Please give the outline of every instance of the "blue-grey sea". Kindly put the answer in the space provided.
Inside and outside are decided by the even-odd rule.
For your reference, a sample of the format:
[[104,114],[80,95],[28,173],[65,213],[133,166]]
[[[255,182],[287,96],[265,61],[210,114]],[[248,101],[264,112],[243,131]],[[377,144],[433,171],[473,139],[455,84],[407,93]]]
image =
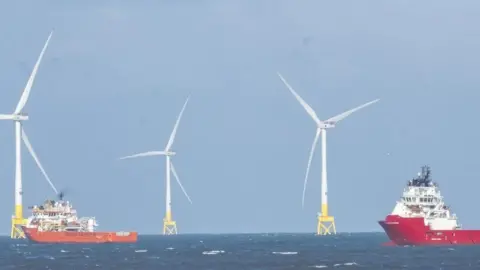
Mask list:
[[388,239],[383,233],[361,233],[351,234],[345,233],[333,236],[319,237],[312,234],[243,234],[209,235],[147,236],[139,236],[139,241],[134,244],[99,244],[95,245],[73,244],[34,244],[24,240],[12,240],[6,237],[0,238],[1,248],[1,256],[0,269],[52,269],[56,270],[99,269],[137,269],[141,270],[154,269],[190,270],[223,269],[233,270],[242,269],[396,269],[480,269],[480,246],[417,247],[413,246],[400,247],[382,246]]

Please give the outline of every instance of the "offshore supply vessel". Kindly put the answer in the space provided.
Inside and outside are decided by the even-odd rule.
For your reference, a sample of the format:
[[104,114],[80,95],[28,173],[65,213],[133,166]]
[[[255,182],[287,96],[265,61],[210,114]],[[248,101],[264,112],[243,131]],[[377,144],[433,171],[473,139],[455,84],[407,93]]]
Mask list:
[[61,193],[58,200],[46,200],[42,205],[30,207],[32,214],[27,220],[26,225],[22,226],[25,236],[30,240],[37,243],[131,243],[137,241],[137,232],[98,232],[94,230],[98,225],[94,217],[84,217],[78,218],[76,210],[69,201],[64,201]]
[[439,189],[439,185],[431,180],[431,169],[427,166],[423,166],[421,171],[416,178],[409,181],[404,189],[402,197],[396,204],[391,214],[387,215],[386,220],[378,221],[392,242],[388,244],[397,245],[467,245],[480,244],[480,230],[463,230],[459,224],[457,217],[444,202]]

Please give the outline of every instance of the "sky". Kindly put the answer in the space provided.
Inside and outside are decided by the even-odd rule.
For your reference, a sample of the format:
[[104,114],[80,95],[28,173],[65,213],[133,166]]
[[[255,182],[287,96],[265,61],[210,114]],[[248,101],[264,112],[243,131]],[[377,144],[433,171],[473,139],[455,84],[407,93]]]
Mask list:
[[[43,165],[58,188],[63,190],[82,216],[96,216],[100,230],[134,230],[146,234],[160,234],[165,208],[165,157],[119,160],[122,156],[150,150],[163,150],[185,99],[191,95],[173,146],[177,154],[172,160],[183,184],[194,204],[189,203],[176,183],[172,181],[172,209],[180,233],[314,232],[320,205],[320,144],[313,159],[304,209],[301,203],[304,176],[311,144],[315,135],[315,124],[275,74],[279,71],[323,120],[373,99],[380,98],[380,102],[353,114],[329,131],[327,145],[330,213],[335,216],[338,232],[382,231],[377,222],[391,212],[407,181],[416,175],[422,165],[428,164],[445,197],[465,228],[480,228],[475,199],[480,188],[480,176],[478,156],[480,130],[477,123],[480,77],[480,36],[480,2],[476,1],[297,1],[276,0],[214,1],[141,1],[1,1],[0,6],[0,113],[12,113],[51,28],[55,30],[25,109],[30,118],[23,126]],[[0,232],[8,235],[14,207],[14,131],[12,122],[2,121],[0,127]],[[56,196],[23,146],[23,187],[25,208]]]

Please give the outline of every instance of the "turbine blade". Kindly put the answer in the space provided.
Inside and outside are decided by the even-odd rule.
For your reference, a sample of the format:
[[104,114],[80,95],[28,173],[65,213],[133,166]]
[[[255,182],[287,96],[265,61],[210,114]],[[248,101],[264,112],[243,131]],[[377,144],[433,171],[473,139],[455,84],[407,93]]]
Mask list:
[[174,167],[173,162],[170,162],[171,171],[184,194],[187,198],[190,203],[192,204],[192,202],[189,196],[181,183]]
[[351,114],[359,110],[375,103],[379,101],[381,99],[378,99],[371,101],[364,104],[348,111],[342,113],[330,118],[326,121],[324,122],[332,122],[336,123],[344,119]]
[[167,153],[164,151],[148,151],[150,152],[145,152],[137,154],[127,156],[119,158],[120,160],[125,159],[141,157],[153,156],[164,155]]
[[0,120],[13,120],[14,115],[13,117],[13,115],[0,114]]
[[301,105],[303,106],[306,111],[312,118],[317,124],[317,126],[321,125],[323,123],[322,122],[318,117],[313,109],[307,104],[305,100],[303,100],[300,96],[288,83],[283,77],[280,73],[277,72],[278,75],[285,85],[290,91]]
[[40,162],[35,152],[32,147],[30,142],[23,128],[22,127],[22,132],[21,136],[26,147],[32,156],[36,163],[39,168],[49,184],[56,194],[58,194],[58,192],[56,188],[50,179]]
[[32,87],[40,64],[44,54],[47,48],[53,33],[53,30],[52,30],[39,56],[31,74],[28,80],[25,88],[22,94],[19,102],[13,114],[18,114],[21,112],[25,105],[28,99]]
[[304,205],[306,189],[310,167],[313,157],[316,145],[317,145],[318,140],[321,133],[321,129],[319,128],[317,128],[316,133],[312,146],[309,157],[308,162],[306,173],[304,181],[303,193],[302,198],[302,207],[303,209]]
[[179,123],[183,114],[183,113],[190,98],[190,95],[189,95],[186,100],[179,115],[177,119],[173,130],[170,136],[169,140],[165,149],[165,151],[169,151],[174,141]]

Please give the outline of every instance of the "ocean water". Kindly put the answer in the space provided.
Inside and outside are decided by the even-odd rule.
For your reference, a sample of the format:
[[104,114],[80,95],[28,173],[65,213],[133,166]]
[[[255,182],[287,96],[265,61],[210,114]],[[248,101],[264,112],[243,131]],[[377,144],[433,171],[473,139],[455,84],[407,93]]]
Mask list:
[[480,269],[480,246],[408,247],[399,247],[381,246],[388,240],[383,233],[359,233],[355,234],[340,234],[333,236],[319,237],[312,234],[239,234],[217,235],[182,235],[165,237],[161,236],[139,236],[139,241],[134,244],[101,244],[95,245],[73,244],[34,244],[24,240],[12,240],[6,237],[0,238],[0,269],[52,269],[56,270],[99,269],[137,269],[141,270],[154,269],[182,270],[225,269],[231,270],[244,269],[393,269]]

